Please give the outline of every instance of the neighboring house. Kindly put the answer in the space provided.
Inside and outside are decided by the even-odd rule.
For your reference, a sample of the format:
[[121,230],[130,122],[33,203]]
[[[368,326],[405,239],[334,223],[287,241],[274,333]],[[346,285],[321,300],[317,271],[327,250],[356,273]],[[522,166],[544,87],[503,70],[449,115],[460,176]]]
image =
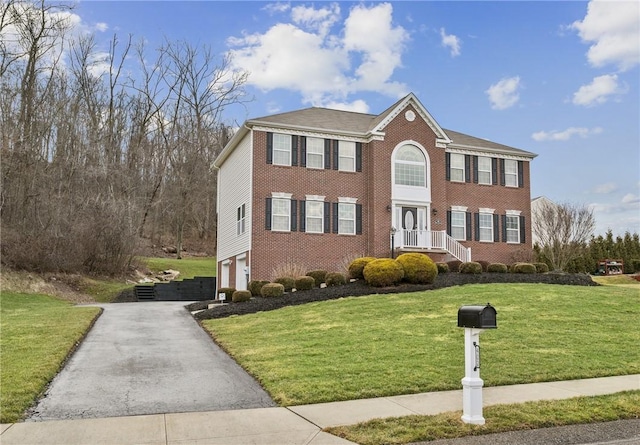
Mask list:
[[219,287],[234,286],[239,289],[246,288],[247,280],[259,279],[270,280],[273,268],[286,262],[294,262],[306,268],[336,271],[346,259],[361,256],[387,257],[408,251],[426,253],[436,261],[459,260],[480,260],[509,263],[513,255],[525,248],[531,249],[529,165],[535,154],[442,128],[413,94],[409,94],[379,115],[364,114],[320,108],[310,108],[247,120],[213,163],[218,170],[218,221],[217,248]]
[[536,229],[537,225],[541,224],[542,214],[544,209],[549,206],[556,206],[557,204],[551,200],[543,196],[535,197],[531,202],[531,217],[532,239],[532,243],[534,246],[537,242],[539,245],[541,240],[537,237],[536,233]]

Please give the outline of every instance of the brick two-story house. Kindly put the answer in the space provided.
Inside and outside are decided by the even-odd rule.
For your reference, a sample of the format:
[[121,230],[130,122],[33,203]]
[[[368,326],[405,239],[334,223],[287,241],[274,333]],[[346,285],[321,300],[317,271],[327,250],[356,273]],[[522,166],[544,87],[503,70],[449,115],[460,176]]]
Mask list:
[[413,94],[409,94],[379,115],[365,114],[321,108],[310,108],[247,120],[214,162],[218,172],[218,222],[217,246],[219,286],[246,288],[247,279],[271,279],[273,267],[292,261],[306,268],[335,271],[346,258],[360,256],[388,257],[406,251],[424,252],[436,260],[480,260],[509,263],[517,252],[531,247],[530,163],[535,154],[442,128]]

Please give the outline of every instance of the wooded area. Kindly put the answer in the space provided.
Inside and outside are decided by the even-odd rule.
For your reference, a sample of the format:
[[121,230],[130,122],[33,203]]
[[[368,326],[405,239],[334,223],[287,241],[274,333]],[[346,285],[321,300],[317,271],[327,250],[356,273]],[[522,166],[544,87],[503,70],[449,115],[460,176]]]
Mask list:
[[213,54],[209,48],[185,42],[166,41],[158,48],[147,48],[142,40],[114,35],[106,52],[99,48],[94,35],[74,29],[71,7],[42,1],[22,2],[11,0],[0,3],[0,107],[2,262],[26,270],[117,274],[125,270],[135,253],[137,241],[142,236],[157,244],[170,241],[180,251],[186,237],[208,240],[215,247],[216,219],[216,175],[211,164],[232,134],[232,124],[224,121],[225,107],[246,102],[244,87],[248,73],[231,71],[229,58]]

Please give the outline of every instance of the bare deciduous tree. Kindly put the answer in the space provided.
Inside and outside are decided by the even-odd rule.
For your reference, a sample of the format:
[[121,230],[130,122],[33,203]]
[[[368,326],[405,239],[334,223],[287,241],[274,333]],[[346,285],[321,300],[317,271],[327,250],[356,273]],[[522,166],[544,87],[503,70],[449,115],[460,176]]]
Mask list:
[[585,206],[566,203],[562,204],[556,204],[548,200],[542,202],[538,207],[532,210],[532,231],[542,254],[550,261],[554,270],[565,270],[570,261],[582,255],[595,229],[595,218],[591,209]]

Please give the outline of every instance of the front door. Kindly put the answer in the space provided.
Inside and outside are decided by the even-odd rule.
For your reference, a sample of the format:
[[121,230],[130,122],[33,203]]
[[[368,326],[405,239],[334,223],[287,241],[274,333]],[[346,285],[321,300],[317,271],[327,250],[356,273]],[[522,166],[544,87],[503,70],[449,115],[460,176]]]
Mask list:
[[402,227],[404,246],[412,246],[414,247],[418,245],[418,211],[417,207],[402,207]]

